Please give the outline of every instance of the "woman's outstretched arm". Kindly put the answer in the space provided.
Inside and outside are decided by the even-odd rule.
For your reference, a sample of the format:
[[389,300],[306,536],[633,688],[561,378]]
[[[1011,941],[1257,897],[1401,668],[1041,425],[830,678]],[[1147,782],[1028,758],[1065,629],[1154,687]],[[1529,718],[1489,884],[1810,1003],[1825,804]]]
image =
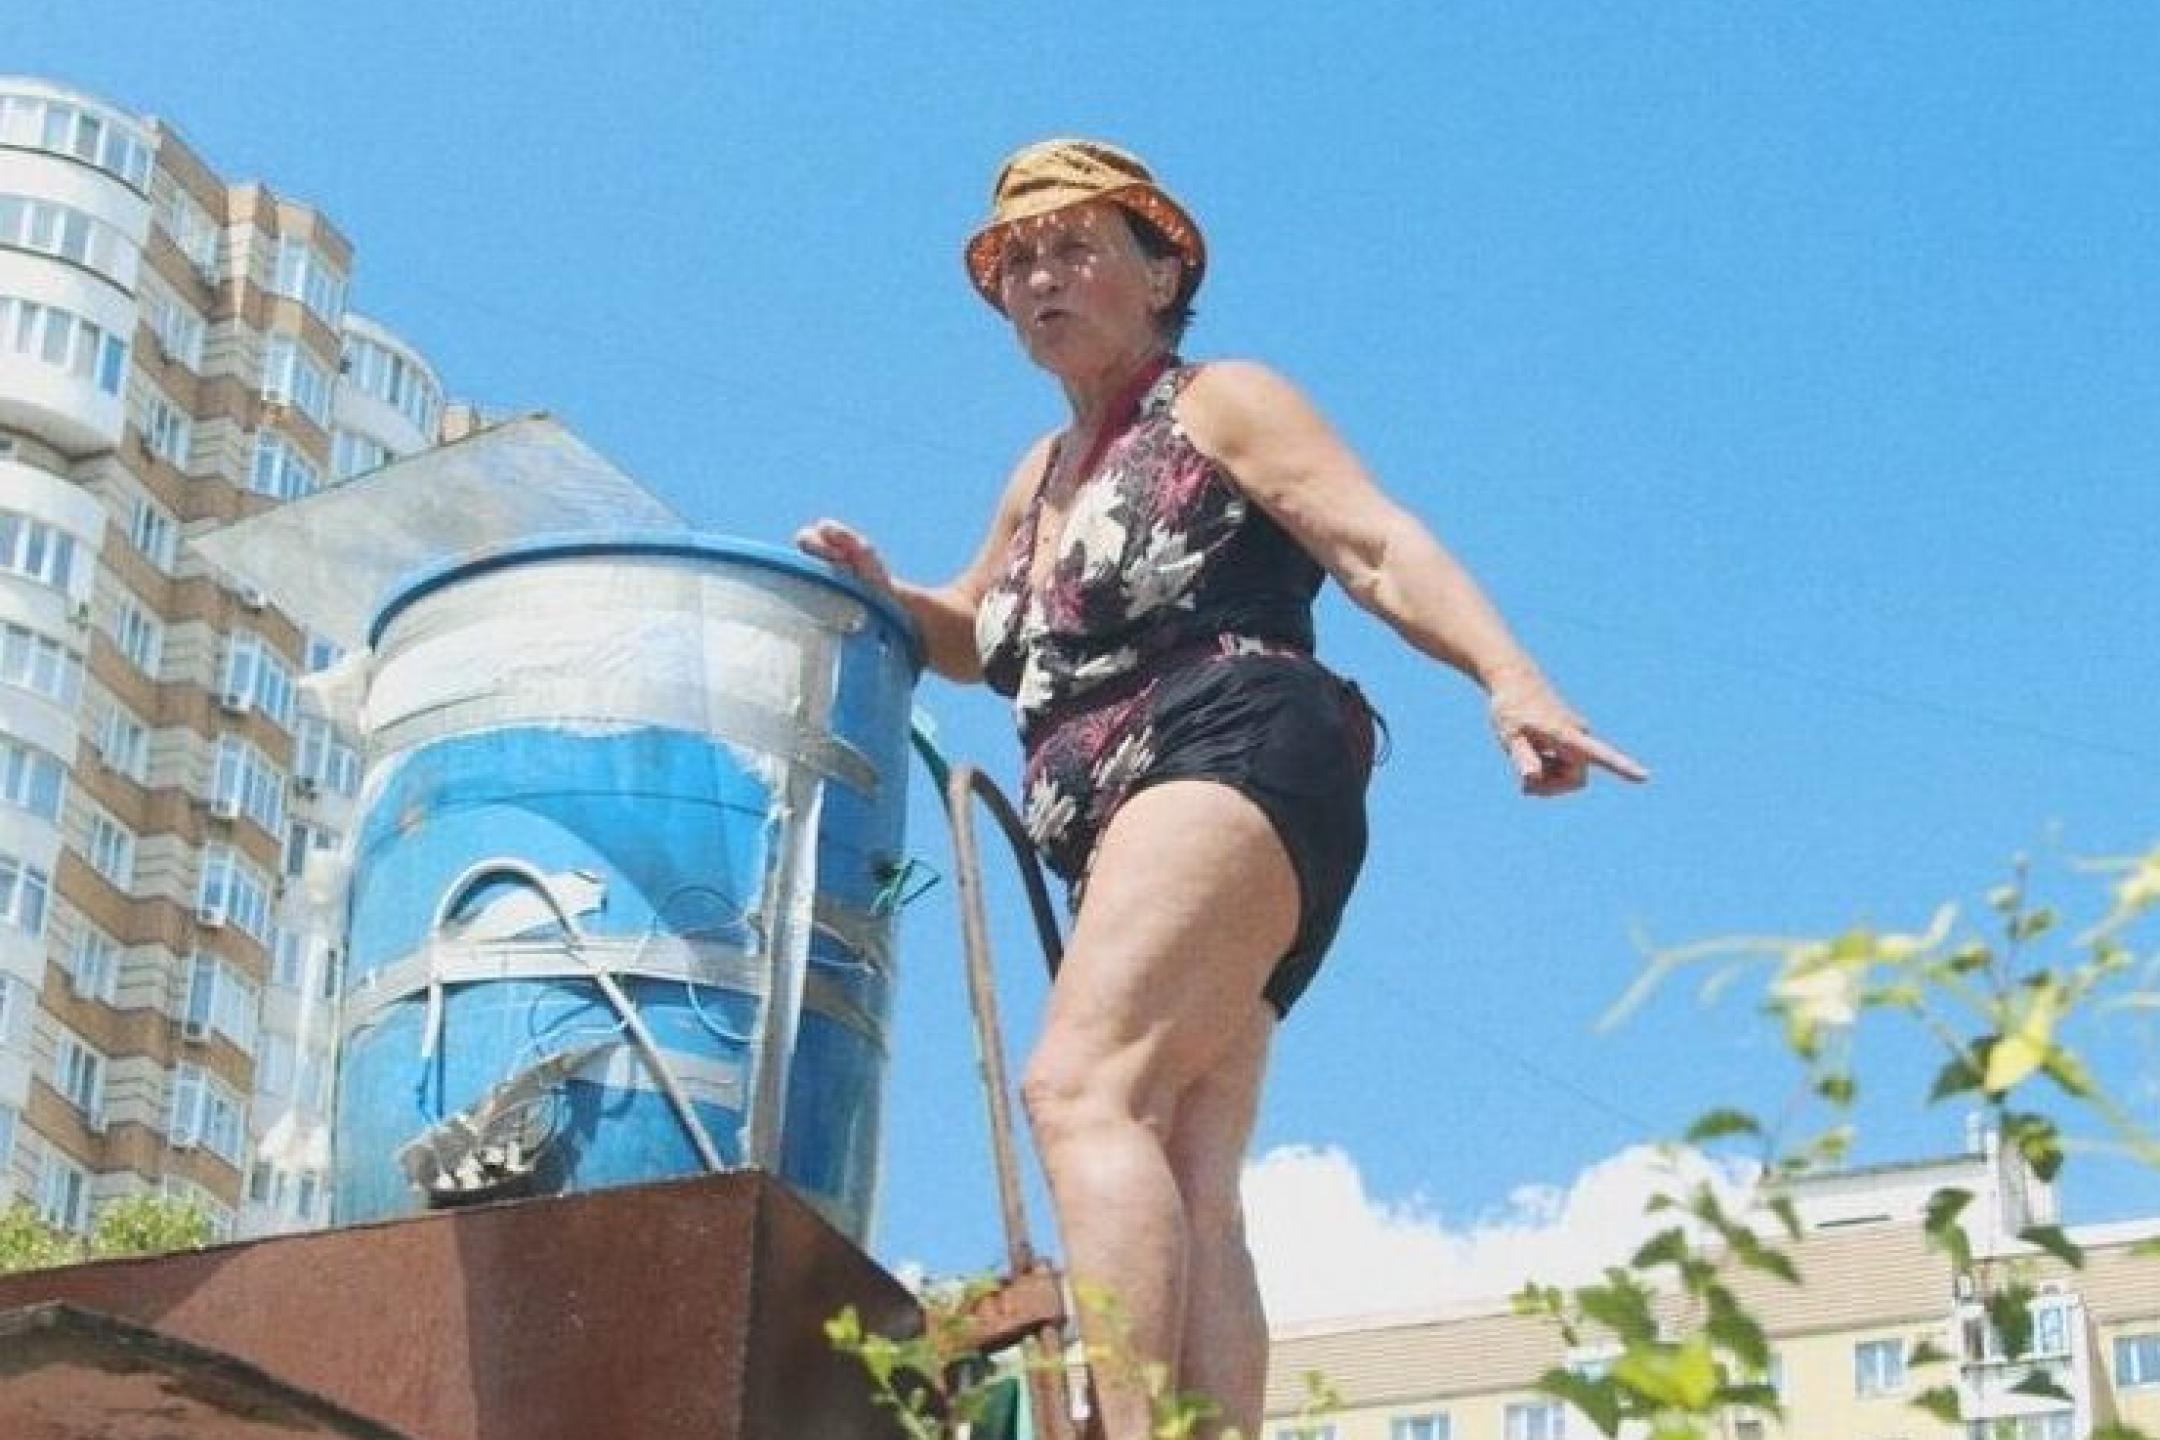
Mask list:
[[1470,676],[1488,692],[1496,735],[1528,794],[1559,794],[1582,786],[1592,765],[1637,782],[1649,773],[1627,754],[1595,737],[1550,685],[1473,578],[1419,520],[1388,497],[1310,402],[1285,379],[1251,362],[1218,362],[1207,365],[1180,398],[1178,416],[1195,445],[1228,470],[1238,485],[1314,557],[1360,606],[1386,621],[1414,647]]

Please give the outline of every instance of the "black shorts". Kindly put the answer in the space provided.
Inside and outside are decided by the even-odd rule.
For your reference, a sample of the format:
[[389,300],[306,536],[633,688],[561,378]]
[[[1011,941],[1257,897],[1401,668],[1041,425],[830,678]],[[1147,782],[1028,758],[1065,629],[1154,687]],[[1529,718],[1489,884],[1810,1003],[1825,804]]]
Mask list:
[[1263,995],[1280,1017],[1287,1014],[1315,975],[1337,930],[1368,846],[1364,796],[1374,760],[1375,716],[1357,689],[1300,652],[1271,652],[1210,657],[1177,668],[1149,687],[1140,704],[1151,759],[1098,805],[1086,807],[1092,821],[1082,849],[1090,853],[1118,806],[1149,785],[1175,780],[1207,780],[1227,785],[1252,801],[1269,819],[1291,862],[1300,888],[1299,922],[1292,943],[1264,986]]

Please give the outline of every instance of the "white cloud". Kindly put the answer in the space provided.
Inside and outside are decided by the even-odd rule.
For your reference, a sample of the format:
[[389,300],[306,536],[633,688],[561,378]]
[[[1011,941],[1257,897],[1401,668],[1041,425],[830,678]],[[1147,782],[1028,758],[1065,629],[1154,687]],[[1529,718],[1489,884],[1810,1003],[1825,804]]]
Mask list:
[[1590,1280],[1671,1223],[1671,1216],[1645,1215],[1644,1204],[1656,1193],[1684,1194],[1707,1179],[1736,1207],[1748,1189],[1749,1171],[1695,1153],[1635,1145],[1588,1167],[1565,1187],[1534,1183],[1517,1188],[1498,1211],[1455,1223],[1435,1212],[1421,1194],[1397,1200],[1369,1195],[1354,1161],[1340,1148],[1281,1147],[1246,1165],[1243,1183],[1250,1239],[1271,1324],[1278,1327],[1323,1319],[1407,1311],[1454,1310],[1496,1307],[1528,1281],[1565,1284]]

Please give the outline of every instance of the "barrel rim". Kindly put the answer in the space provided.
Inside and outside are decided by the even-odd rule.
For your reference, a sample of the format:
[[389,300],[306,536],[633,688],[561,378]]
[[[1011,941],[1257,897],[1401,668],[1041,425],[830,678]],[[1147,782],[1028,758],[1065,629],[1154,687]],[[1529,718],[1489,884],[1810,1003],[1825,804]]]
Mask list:
[[834,587],[865,603],[895,627],[907,642],[910,658],[918,672],[927,663],[923,639],[913,619],[894,598],[875,589],[845,570],[797,551],[759,541],[694,533],[629,531],[608,533],[574,532],[523,539],[436,562],[409,573],[390,586],[368,627],[367,644],[377,646],[385,630],[402,611],[437,591],[474,576],[538,560],[610,555],[723,559],[790,573]]

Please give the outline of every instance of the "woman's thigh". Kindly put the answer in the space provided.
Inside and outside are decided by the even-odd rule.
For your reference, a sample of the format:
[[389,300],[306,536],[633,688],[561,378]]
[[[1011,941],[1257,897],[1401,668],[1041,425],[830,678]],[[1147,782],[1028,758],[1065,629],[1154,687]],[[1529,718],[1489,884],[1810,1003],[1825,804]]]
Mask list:
[[1039,1081],[1084,1083],[1097,1094],[1115,1093],[1142,1115],[1168,1124],[1181,1091],[1240,1042],[1269,975],[1291,943],[1298,925],[1299,884],[1273,824],[1253,802],[1225,784],[1181,779],[1148,786],[1121,805],[1099,843],[1068,951],[1052,992],[1034,1070]]

